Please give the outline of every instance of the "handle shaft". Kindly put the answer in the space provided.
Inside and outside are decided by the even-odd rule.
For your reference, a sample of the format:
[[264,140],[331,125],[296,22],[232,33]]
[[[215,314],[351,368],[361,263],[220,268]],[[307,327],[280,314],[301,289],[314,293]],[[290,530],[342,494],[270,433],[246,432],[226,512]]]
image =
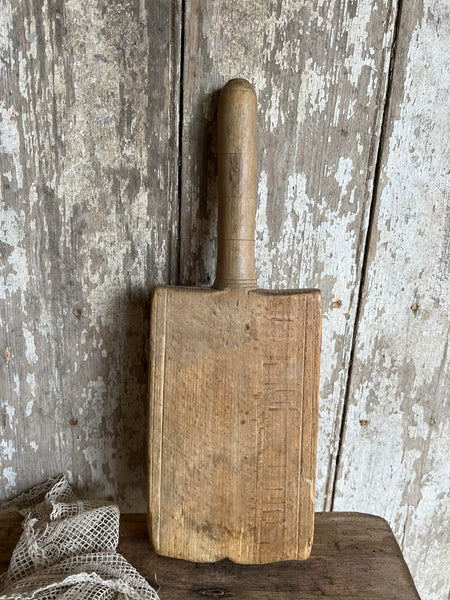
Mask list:
[[219,204],[217,269],[214,287],[218,289],[233,288],[257,288],[254,257],[255,235],[256,166],[257,101],[255,92],[250,83],[243,79],[233,79],[227,83],[221,92],[219,100],[218,125],[218,186]]

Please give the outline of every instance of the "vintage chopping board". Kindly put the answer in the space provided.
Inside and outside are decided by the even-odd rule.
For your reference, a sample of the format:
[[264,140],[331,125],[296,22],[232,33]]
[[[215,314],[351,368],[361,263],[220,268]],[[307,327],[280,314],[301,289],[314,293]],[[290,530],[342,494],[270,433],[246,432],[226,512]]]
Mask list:
[[210,289],[158,286],[153,293],[151,309],[148,499],[149,530],[153,548],[159,554],[199,562],[211,562],[226,557],[238,563],[258,563],[307,558],[310,553],[313,534],[321,322],[321,293],[317,290],[268,291],[257,288],[254,259],[256,177],[256,139],[257,101],[253,88],[246,80],[234,79],[225,86],[220,94],[218,122],[219,158],[219,220],[217,273],[214,287]]

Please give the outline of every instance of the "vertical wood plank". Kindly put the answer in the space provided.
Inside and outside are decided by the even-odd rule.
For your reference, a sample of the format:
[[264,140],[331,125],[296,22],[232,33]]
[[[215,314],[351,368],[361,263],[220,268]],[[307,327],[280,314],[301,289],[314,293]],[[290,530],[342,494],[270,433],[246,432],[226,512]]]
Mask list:
[[0,432],[0,497],[5,498],[58,471],[67,471],[78,488],[93,494],[114,496],[124,509],[145,510],[145,490],[148,311],[146,304],[153,284],[176,279],[178,218],[177,185],[180,13],[179,2],[134,0],[126,3],[86,0],[2,1],[1,125],[0,290]]
[[393,528],[422,597],[428,600],[443,600],[450,586],[448,563],[449,547],[448,532],[449,499],[448,442],[450,436],[448,394],[450,379],[448,348],[450,315],[449,306],[449,196],[450,182],[448,170],[450,155],[448,146],[450,77],[448,4],[440,0],[425,0],[402,6],[386,130],[369,252],[349,390],[349,404],[346,418],[334,506],[338,510],[362,510],[384,516]]
[[366,0],[349,2],[306,0],[221,2],[213,3],[202,0],[187,0],[185,16],[182,152],[181,244],[181,283],[209,285],[214,280],[216,247],[216,143],[215,116],[218,90],[232,77],[244,76],[256,87],[259,103],[258,168],[259,172],[256,247],[257,283],[268,288],[320,287],[324,296],[323,347],[318,459],[317,508],[329,507],[346,383],[346,376],[357,302],[357,294],[370,206],[397,2]]

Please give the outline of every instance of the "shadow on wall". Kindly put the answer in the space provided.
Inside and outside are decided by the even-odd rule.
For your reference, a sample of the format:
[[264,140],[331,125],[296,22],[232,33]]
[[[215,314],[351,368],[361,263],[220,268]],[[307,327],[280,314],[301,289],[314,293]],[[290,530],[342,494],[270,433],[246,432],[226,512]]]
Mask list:
[[217,112],[220,89],[202,97],[190,122],[191,131],[186,135],[192,142],[191,154],[195,159],[182,165],[181,226],[179,280],[181,285],[209,287],[213,284],[215,276],[218,202],[217,181]]
[[74,453],[71,468],[77,493],[82,497],[107,498],[117,503],[122,512],[146,512],[146,502],[147,424],[148,420],[147,403],[148,394],[147,373],[149,334],[149,302],[151,287],[146,291],[139,289],[131,294],[123,293],[111,301],[109,316],[110,326],[102,332],[103,345],[91,353],[92,361],[90,367],[89,384],[82,402],[82,413],[72,431],[81,437],[80,452]]
[[[117,369],[118,367],[116,430],[115,435],[111,441],[116,443],[113,477],[118,496],[117,500],[122,511],[127,512],[146,512],[147,468],[147,453],[148,443],[147,434],[148,412],[148,361],[149,339],[149,314],[151,287],[147,290],[136,291],[131,298],[127,296],[117,299],[116,310],[119,326],[111,337],[110,344],[117,343]],[[115,374],[111,373],[112,365],[110,371],[111,380]]]

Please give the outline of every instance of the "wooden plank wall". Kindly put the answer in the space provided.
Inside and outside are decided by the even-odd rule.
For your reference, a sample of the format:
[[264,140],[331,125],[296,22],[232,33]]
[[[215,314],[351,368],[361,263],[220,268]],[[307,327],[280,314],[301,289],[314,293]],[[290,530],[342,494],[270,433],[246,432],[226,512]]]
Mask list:
[[2,80],[1,107],[2,177],[1,230],[2,273],[0,281],[2,378],[0,415],[2,468],[0,478],[3,496],[7,496],[57,472],[66,471],[81,490],[119,497],[123,510],[144,509],[147,374],[146,370],[149,321],[146,303],[153,284],[176,280],[178,253],[178,125],[180,25],[179,6],[156,2],[140,3],[20,0],[2,3]]
[[[449,6],[442,2],[429,1],[405,6],[401,13],[388,107],[379,164],[379,172],[354,343],[345,418],[333,508],[337,510],[365,510],[383,515],[390,523],[404,552],[405,558],[415,574],[422,598],[445,598],[450,588],[448,577],[450,502],[449,440],[450,436],[449,403],[450,375],[448,350],[450,315],[447,299],[449,294],[450,186],[449,174],[450,154],[448,142],[449,126],[450,63],[448,50],[449,30]],[[439,573],[439,564],[446,575]]]
[[145,511],[147,302],[154,283],[210,285],[215,273],[216,195],[215,122],[218,90],[232,76],[245,76],[255,85],[259,100],[257,266],[259,285],[270,288],[321,287],[324,295],[324,308],[317,508],[369,512],[385,516],[393,527],[423,599],[444,600],[449,586],[444,530],[448,525],[448,294],[449,290],[448,53],[449,14],[445,0],[329,0],[240,1],[164,0],[3,0],[1,4],[0,128],[1,178],[0,233],[0,498],[8,497],[59,471],[67,471],[80,492],[117,498],[123,511]]

